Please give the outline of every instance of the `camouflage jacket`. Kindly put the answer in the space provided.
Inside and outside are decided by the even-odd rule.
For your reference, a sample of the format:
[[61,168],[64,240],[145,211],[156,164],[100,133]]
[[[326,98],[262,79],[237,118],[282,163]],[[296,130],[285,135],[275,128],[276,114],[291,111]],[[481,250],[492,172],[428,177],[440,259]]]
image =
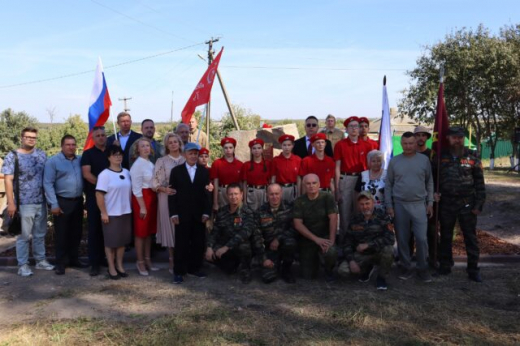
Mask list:
[[451,205],[454,200],[464,204],[473,203],[472,209],[482,210],[483,205],[486,197],[483,171],[481,162],[471,150],[465,148],[462,157],[454,157],[449,150],[443,150],[440,159],[440,166],[436,156],[433,160],[434,177],[436,177],[437,169],[440,167],[439,177],[439,188],[441,195],[441,203],[448,201]]
[[264,244],[266,247],[275,239],[281,242],[290,238],[295,239],[297,234],[297,233],[293,226],[292,204],[291,204],[283,200],[276,213],[271,210],[269,203],[265,203],[255,212],[255,217],[257,232],[255,232],[254,241],[255,252],[260,254],[264,252]]
[[374,212],[371,218],[367,221],[362,213],[358,213],[353,216],[350,222],[348,231],[345,233],[343,243],[343,249],[344,255],[347,261],[351,261],[358,245],[364,243],[368,244],[369,248],[362,253],[371,254],[381,251],[385,246],[394,244],[395,240],[393,225],[389,216],[379,209],[374,209]]
[[234,213],[230,213],[229,205],[227,205],[220,208],[217,213],[213,228],[207,238],[207,246],[213,248],[216,246],[226,246],[231,249],[234,249],[244,242],[249,242],[255,230],[255,222],[254,213],[250,208],[245,205],[240,206]]

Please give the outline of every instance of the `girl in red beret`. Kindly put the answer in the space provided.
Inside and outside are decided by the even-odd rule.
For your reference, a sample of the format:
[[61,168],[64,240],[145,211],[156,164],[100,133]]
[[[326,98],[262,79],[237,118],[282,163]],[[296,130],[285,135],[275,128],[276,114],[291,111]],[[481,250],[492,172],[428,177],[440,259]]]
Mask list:
[[244,199],[249,207],[253,210],[257,210],[266,200],[266,189],[271,177],[271,162],[265,160],[263,154],[264,141],[260,139],[254,139],[249,142],[250,152],[250,161],[245,162],[242,167],[242,180],[244,192]]
[[[314,154],[303,159],[300,168],[299,175],[303,177],[308,174],[312,173],[318,175],[320,182],[320,190],[330,192],[334,197],[335,189],[334,179],[335,173],[335,163],[333,159],[325,154],[326,140],[326,135],[323,133],[319,133],[311,137],[311,142],[315,150]],[[302,194],[305,194],[305,186],[302,186]]]
[[272,162],[272,182],[280,184],[283,189],[283,199],[288,202],[293,202],[299,195],[301,184],[300,176],[298,175],[302,159],[297,155],[292,154],[295,139],[294,136],[285,134],[279,137],[278,141],[282,147],[282,153],[274,158]]
[[234,183],[240,184],[241,180],[241,171],[243,163],[240,160],[236,159],[234,153],[236,145],[236,140],[230,137],[226,137],[221,140],[221,145],[223,149],[223,156],[215,161],[212,165],[210,172],[214,187],[213,194],[213,210],[217,210],[222,207],[228,204],[226,193],[226,189],[229,184]]

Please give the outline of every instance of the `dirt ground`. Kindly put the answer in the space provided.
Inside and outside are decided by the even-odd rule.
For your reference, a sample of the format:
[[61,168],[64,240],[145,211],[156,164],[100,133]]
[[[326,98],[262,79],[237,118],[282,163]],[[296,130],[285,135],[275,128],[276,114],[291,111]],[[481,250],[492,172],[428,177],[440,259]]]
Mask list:
[[491,171],[485,170],[485,179],[487,190],[486,201],[482,215],[478,219],[478,228],[486,231],[512,244],[520,245],[520,174],[516,173],[508,173],[504,170]]
[[242,285],[234,276],[229,277],[209,267],[209,277],[203,280],[190,278],[182,285],[173,285],[166,268],[149,277],[140,277],[134,269],[129,268],[130,277],[116,281],[110,280],[105,276],[89,277],[86,271],[68,270],[65,276],[58,277],[53,272],[37,271],[33,277],[23,278],[16,275],[16,268],[0,267],[0,345],[197,345],[435,345],[520,345],[520,267],[516,266],[483,267],[482,272],[486,282],[479,284],[468,281],[462,268],[457,268],[451,276],[438,278],[428,285],[415,279],[404,282],[397,279],[394,272],[389,280],[390,288],[385,292],[375,291],[374,281],[364,284],[352,279],[344,279],[334,284],[326,284],[322,278],[316,281],[299,280],[295,286],[278,281],[268,286],[259,281],[258,273],[250,285]]

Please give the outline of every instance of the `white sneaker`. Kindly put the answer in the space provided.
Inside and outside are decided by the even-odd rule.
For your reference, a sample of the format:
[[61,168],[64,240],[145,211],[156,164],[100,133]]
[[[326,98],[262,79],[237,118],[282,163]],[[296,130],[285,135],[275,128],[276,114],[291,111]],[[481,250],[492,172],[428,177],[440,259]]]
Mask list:
[[45,270],[49,271],[54,270],[54,266],[50,264],[50,263],[45,260],[42,260],[38,262],[35,267],[37,269]]
[[18,271],[18,275],[23,277],[27,277],[33,275],[33,273],[28,264],[23,264],[25,265],[20,266]]

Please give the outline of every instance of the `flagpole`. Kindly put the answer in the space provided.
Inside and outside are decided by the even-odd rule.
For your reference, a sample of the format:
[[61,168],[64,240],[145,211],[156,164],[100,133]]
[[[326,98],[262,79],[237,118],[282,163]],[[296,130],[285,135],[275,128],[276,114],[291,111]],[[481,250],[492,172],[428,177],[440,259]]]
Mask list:
[[201,119],[199,123],[199,126],[197,136],[196,143],[199,144],[199,139],[202,126],[203,123],[206,115],[207,104],[204,108],[203,115],[202,113]]
[[[436,202],[435,215],[435,222],[434,245],[434,257],[433,262],[436,266],[438,255],[437,257],[438,247],[438,240],[440,231],[439,214],[439,208],[440,210],[439,202]],[[440,183],[439,179],[440,175],[440,166],[442,145],[443,139],[437,137],[437,141],[436,166],[436,180],[435,193],[439,195],[440,187]],[[442,86],[443,83],[444,67],[442,64],[440,67],[440,85]],[[443,129],[442,125],[443,117],[442,114],[439,118],[439,123],[437,135],[438,135],[439,129]],[[442,133],[443,136],[447,134]]]

